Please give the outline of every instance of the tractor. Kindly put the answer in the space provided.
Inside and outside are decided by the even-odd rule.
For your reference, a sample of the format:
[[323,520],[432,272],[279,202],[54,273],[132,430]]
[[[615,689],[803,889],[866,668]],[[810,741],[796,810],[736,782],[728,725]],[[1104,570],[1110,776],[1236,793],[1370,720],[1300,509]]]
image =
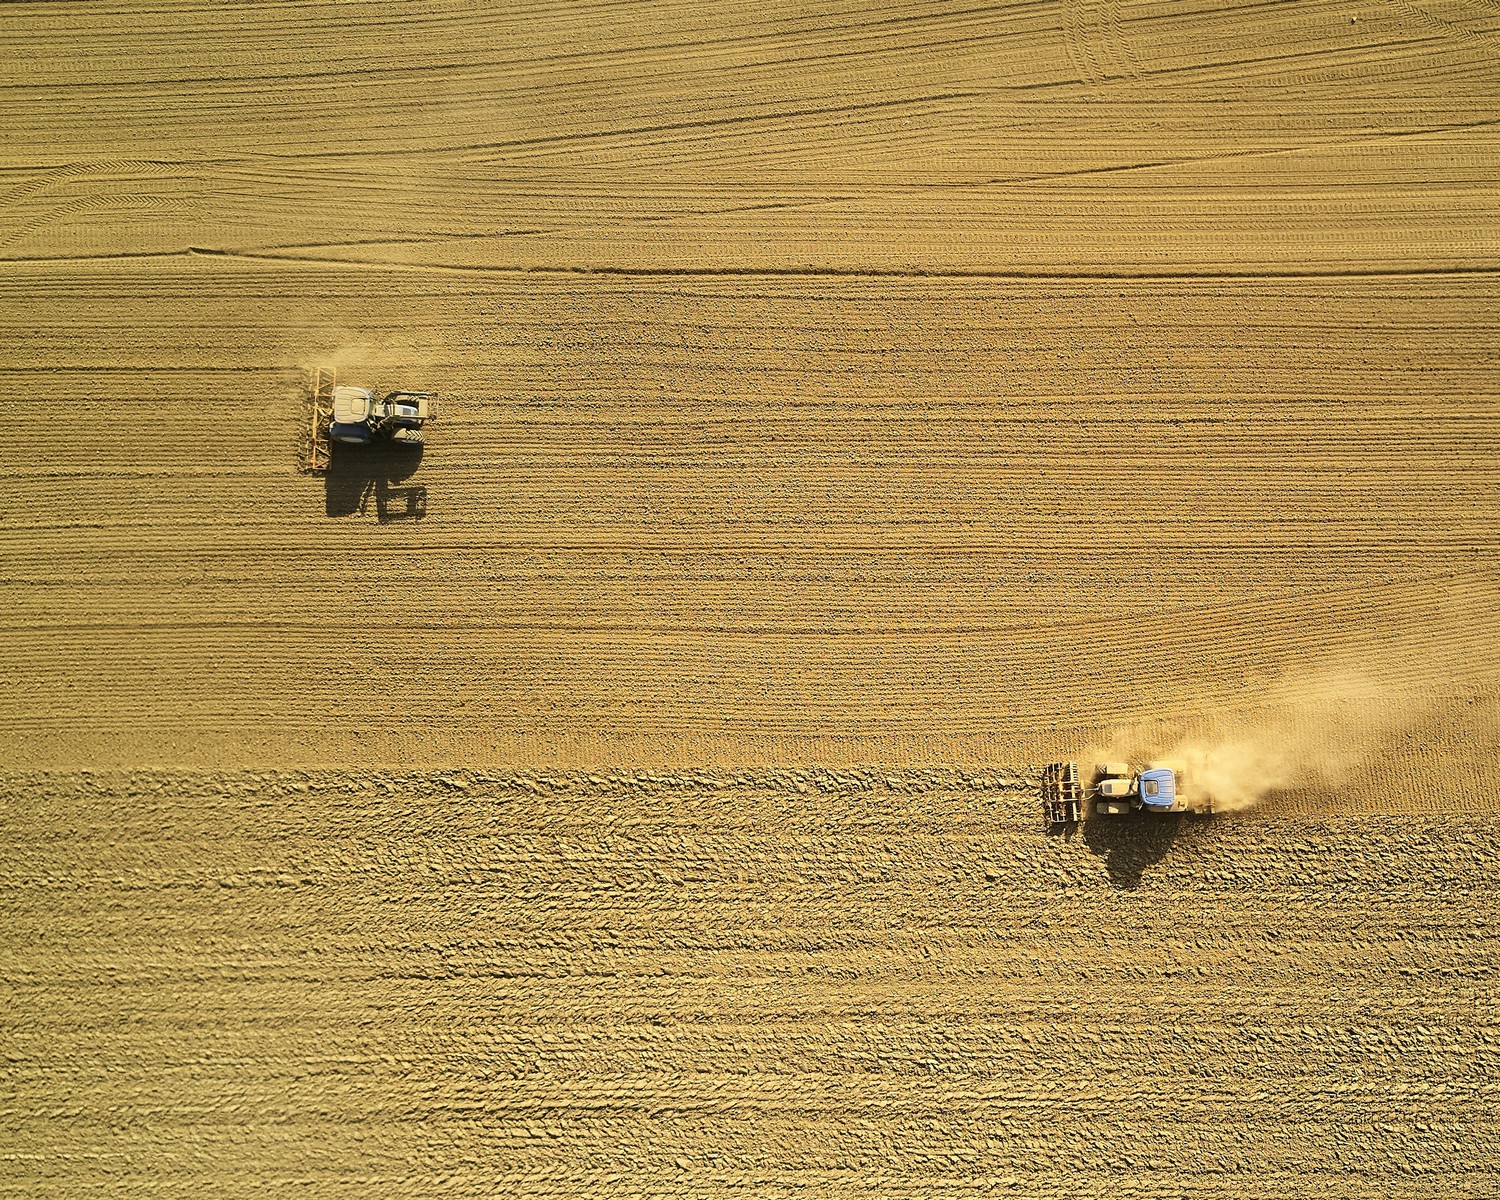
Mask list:
[[367,446],[378,441],[398,447],[419,448],[425,443],[424,425],[436,419],[433,393],[406,391],[391,392],[379,399],[367,388],[337,384],[333,370],[321,368],[316,371],[311,391],[310,440],[306,456],[307,470],[326,473],[332,462],[332,443],[353,446]]
[[1071,825],[1083,819],[1086,804],[1092,804],[1093,811],[1101,815],[1119,815],[1137,811],[1156,813],[1213,813],[1212,796],[1193,794],[1188,776],[1180,763],[1150,762],[1138,768],[1124,762],[1107,762],[1096,765],[1091,784],[1086,788],[1081,784],[1077,762],[1051,763],[1044,769],[1042,779],[1042,800],[1044,821],[1050,826]]

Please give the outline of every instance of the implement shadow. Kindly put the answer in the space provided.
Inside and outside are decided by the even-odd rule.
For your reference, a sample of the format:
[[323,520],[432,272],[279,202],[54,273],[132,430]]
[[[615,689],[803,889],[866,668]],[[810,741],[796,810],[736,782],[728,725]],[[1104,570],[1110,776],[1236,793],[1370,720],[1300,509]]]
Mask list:
[[325,474],[325,512],[328,517],[367,515],[373,499],[377,519],[381,524],[406,520],[419,520],[426,516],[427,486],[405,484],[422,463],[423,445],[411,446],[385,443],[368,446],[333,445],[330,467]]
[[1148,869],[1165,858],[1175,843],[1201,829],[1214,819],[1210,815],[1179,813],[1157,814],[1139,811],[1120,815],[1101,815],[1093,811],[1086,817],[1083,828],[1084,841],[1093,855],[1102,859],[1114,887],[1125,890],[1137,890]]

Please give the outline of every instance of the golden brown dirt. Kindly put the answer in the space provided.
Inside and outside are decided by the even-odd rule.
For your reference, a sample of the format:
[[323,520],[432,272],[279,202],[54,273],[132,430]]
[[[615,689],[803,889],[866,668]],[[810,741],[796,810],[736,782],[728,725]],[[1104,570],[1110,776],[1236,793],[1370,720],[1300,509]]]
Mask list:
[[[1500,13],[1491,0],[1206,7],[1088,0],[999,8],[959,3],[106,3],[7,4],[0,82],[0,357],[11,393],[9,497],[0,521],[0,947],[0,1195],[914,1195],[1477,1197],[1500,1193],[1494,982],[1500,687]],[[1270,797],[1229,820],[1091,826],[1071,841],[1036,828],[1035,764],[1094,745],[1237,747],[1248,737]],[[322,362],[355,383],[437,387],[445,407],[419,468],[350,459],[326,482],[295,473],[304,370]]]
[[5,886],[6,1180],[13,1195],[294,1196],[660,1195],[1482,1197],[1497,1183],[1493,909],[1500,898],[1500,818],[1492,814],[1093,822],[1074,840],[1041,836],[1025,780],[933,770],[890,774],[808,772],[709,777],[273,774],[18,778],[9,792],[0,874]]

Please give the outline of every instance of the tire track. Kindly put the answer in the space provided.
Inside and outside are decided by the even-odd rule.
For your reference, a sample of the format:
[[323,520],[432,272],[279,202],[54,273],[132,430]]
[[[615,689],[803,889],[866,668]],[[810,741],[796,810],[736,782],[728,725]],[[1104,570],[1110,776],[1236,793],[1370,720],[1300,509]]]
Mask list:
[[[1491,52],[1500,49],[1500,37],[1490,30],[1476,30],[1439,16],[1425,6],[1409,0],[1397,0],[1396,7],[1418,23],[1437,30],[1447,37],[1457,41],[1481,47]],[[1493,0],[1467,0],[1483,11],[1500,15],[1500,6]]]
[[[7,1062],[17,1182],[39,1197],[68,1194],[103,1168],[145,1175],[157,1194],[187,1196],[209,1179],[228,1196],[276,1189],[287,1154],[314,1143],[320,1166],[295,1185],[312,1196],[379,1186],[435,1194],[715,1195],[795,1187],[848,1194],[979,1195],[1007,1175],[1029,1194],[1222,1195],[1226,1187],[1279,1197],[1341,1168],[1341,1192],[1358,1197],[1464,1194],[1493,1179],[1492,1082],[1476,1046],[1495,1035],[1484,993],[1492,960],[1496,815],[1224,820],[1155,837],[1045,838],[1034,825],[1024,780],[935,771],[780,771],[740,773],[596,772],[10,774],[0,781],[5,1001],[14,1015]],[[410,1164],[461,1161],[428,1180]]]
[[1120,0],[1064,0],[1062,7],[1062,28],[1069,59],[1083,82],[1095,86],[1118,80],[1133,81],[1140,77],[1141,70],[1120,18]]
[[119,174],[134,179],[144,175],[151,177],[178,177],[182,164],[148,160],[109,160],[66,164],[46,169],[0,198],[0,214],[21,204],[42,192],[82,179],[86,179],[103,174]]
[[188,196],[164,196],[152,194],[126,193],[126,194],[78,199],[69,203],[60,203],[42,216],[14,230],[0,241],[0,254],[44,229],[60,225],[83,213],[103,211],[113,214],[124,212],[142,212],[159,217],[193,213],[199,210],[200,204],[196,198]]

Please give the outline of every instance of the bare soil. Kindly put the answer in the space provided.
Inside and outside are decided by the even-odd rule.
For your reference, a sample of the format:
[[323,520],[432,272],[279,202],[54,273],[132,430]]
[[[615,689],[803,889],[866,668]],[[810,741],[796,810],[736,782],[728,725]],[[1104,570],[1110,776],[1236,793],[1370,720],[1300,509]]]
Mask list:
[[[0,569],[1,1195],[920,1195],[1474,1197],[1500,1192],[1494,922],[1500,746],[1500,18],[1489,0],[1200,8],[1095,0],[996,10],[961,3],[267,4],[117,0],[7,5],[0,90],[0,354],[11,396]],[[1205,822],[1090,824],[1070,839],[1041,834],[1033,785],[1040,762],[1111,745],[1165,751],[1183,744],[1248,763],[1247,811]],[[306,370],[321,364],[370,387],[436,388],[443,409],[421,458],[341,455],[327,479],[296,471]]]

